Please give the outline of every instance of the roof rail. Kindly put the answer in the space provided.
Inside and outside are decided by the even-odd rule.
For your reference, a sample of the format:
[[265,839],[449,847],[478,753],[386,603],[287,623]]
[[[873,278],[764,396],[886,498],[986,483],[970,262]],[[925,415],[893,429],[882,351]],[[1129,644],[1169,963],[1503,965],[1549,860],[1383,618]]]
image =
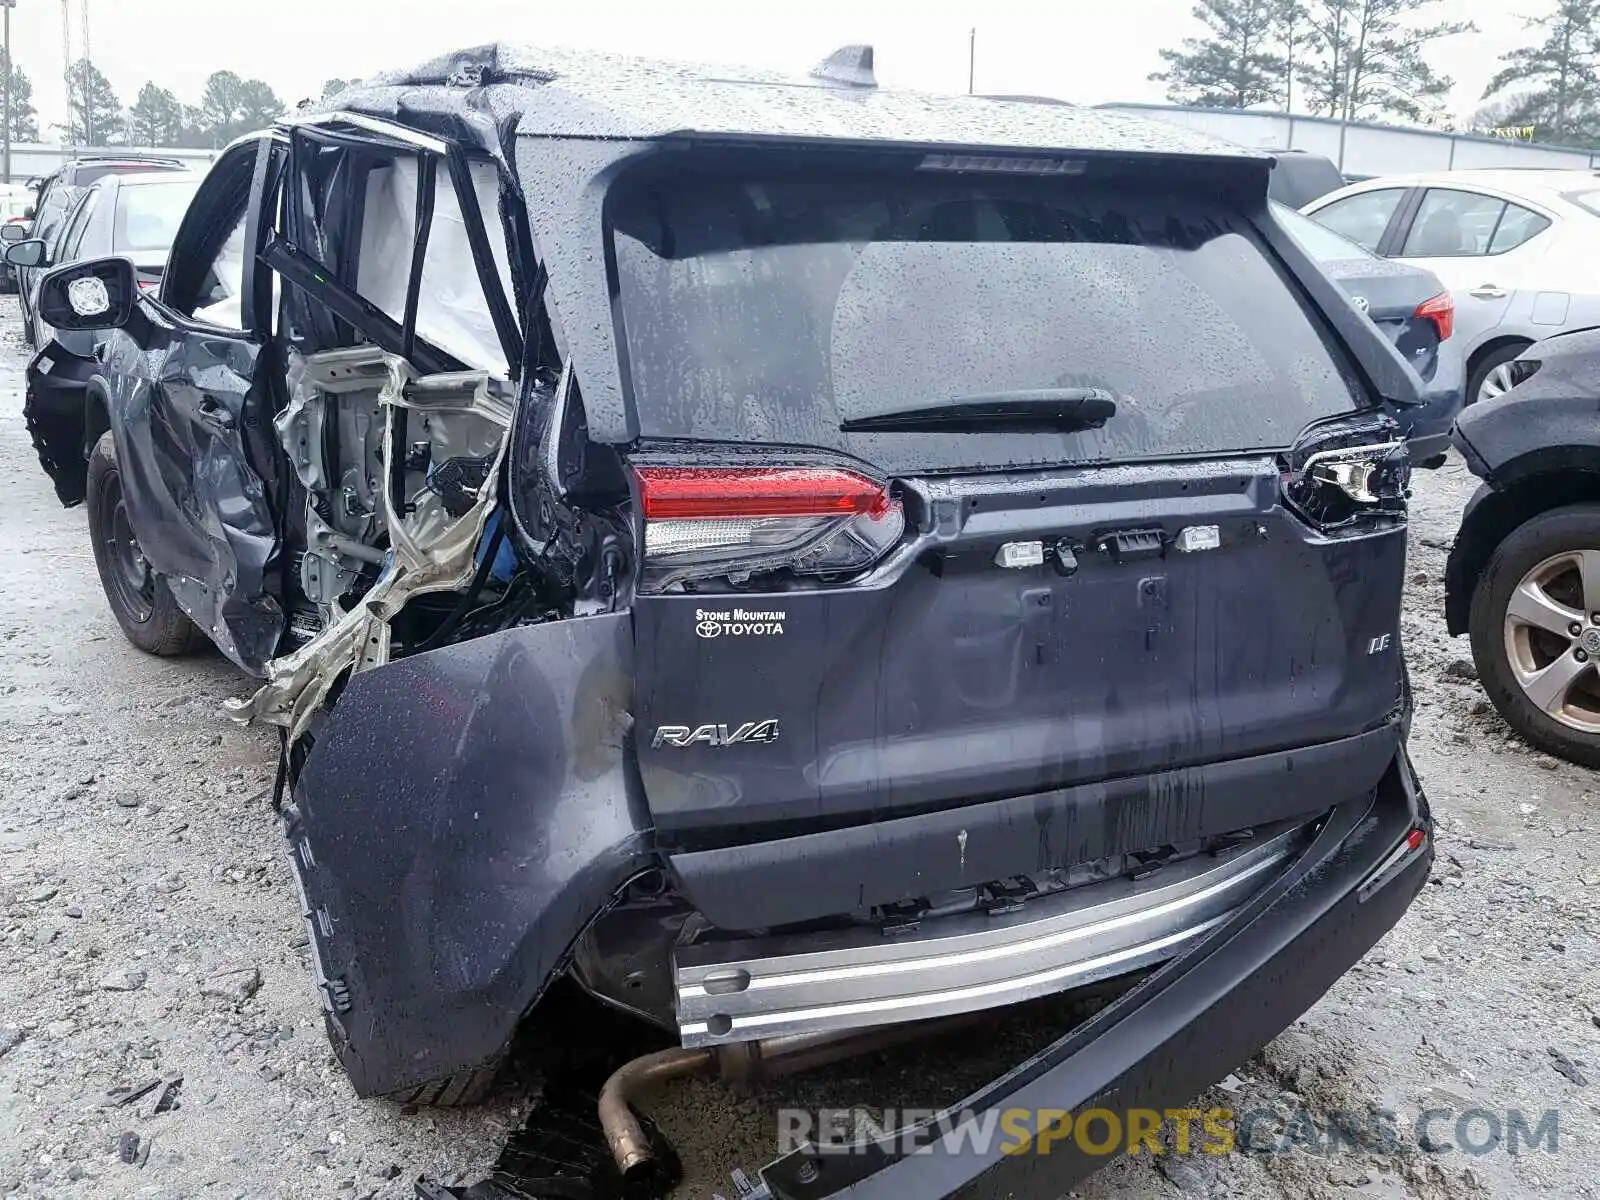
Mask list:
[[169,163],[184,165],[184,160],[172,156],[140,154],[136,153],[108,153],[78,154],[66,161],[73,162],[94,162],[113,161]]
[[811,77],[830,83],[847,87],[876,88],[877,84],[874,72],[874,51],[871,45],[851,44],[840,48],[829,55],[810,72]]

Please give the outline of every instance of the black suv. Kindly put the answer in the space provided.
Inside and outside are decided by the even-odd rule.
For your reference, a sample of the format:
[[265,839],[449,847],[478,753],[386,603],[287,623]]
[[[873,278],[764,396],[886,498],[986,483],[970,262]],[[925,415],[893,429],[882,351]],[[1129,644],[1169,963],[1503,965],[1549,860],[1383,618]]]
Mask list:
[[[1266,157],[1170,128],[1064,106],[878,92],[865,53],[844,54],[799,80],[487,46],[382,78],[225,151],[184,219],[158,294],[142,293],[125,260],[78,262],[48,275],[39,301],[52,326],[113,327],[74,455],[102,580],[127,636],[157,654],[209,641],[262,684],[231,712],[283,729],[284,812],[332,1041],[359,1092],[451,1104],[480,1096],[520,1025],[560,977],[659,1028],[672,1047],[613,1076],[599,1113],[621,1166],[639,1171],[651,1157],[626,1101],[633,1084],[691,1070],[741,1072],[799,1045],[1113,981],[1143,981],[1013,1074],[962,1102],[958,1123],[1015,1106],[1184,1103],[1299,1015],[1400,917],[1429,870],[1429,814],[1403,750],[1408,702],[1397,635],[1406,539],[1407,456],[1388,409],[1417,402],[1417,377],[1271,215]],[[825,1195],[871,1174],[881,1195],[940,1195],[991,1171],[990,1190],[1047,1168],[1056,1182],[1101,1162],[1062,1147],[1050,1158],[891,1141],[839,1159],[796,1150],[765,1172],[775,1195]]]

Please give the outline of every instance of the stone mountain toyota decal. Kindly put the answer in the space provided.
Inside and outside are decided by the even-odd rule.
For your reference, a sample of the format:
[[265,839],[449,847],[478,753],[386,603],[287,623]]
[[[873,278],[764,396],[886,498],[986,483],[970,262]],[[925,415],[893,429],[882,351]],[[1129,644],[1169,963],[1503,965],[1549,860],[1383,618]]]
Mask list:
[[695,631],[700,638],[714,638],[722,636],[774,636],[783,634],[786,610],[749,610],[734,608],[727,610],[713,610],[695,609]]

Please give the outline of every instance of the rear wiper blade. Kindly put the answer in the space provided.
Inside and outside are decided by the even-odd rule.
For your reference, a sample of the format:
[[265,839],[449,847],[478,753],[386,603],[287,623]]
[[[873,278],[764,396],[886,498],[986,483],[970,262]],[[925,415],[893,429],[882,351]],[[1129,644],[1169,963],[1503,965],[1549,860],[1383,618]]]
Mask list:
[[1042,428],[1070,432],[1099,428],[1116,413],[1116,402],[1108,390],[1096,387],[1068,387],[1006,391],[962,396],[938,405],[889,411],[846,420],[839,427],[846,432],[901,431],[952,432]]

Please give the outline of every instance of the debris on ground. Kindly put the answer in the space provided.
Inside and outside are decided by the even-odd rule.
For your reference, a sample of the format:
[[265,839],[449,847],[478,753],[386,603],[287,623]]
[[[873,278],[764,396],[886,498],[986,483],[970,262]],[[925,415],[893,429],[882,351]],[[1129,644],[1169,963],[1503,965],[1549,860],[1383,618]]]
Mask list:
[[230,966],[219,969],[201,981],[199,991],[202,996],[221,998],[237,1004],[246,1001],[256,993],[262,982],[260,970],[255,966]]
[[103,976],[98,984],[102,990],[126,992],[140,990],[148,980],[147,972],[141,969],[117,969]]

